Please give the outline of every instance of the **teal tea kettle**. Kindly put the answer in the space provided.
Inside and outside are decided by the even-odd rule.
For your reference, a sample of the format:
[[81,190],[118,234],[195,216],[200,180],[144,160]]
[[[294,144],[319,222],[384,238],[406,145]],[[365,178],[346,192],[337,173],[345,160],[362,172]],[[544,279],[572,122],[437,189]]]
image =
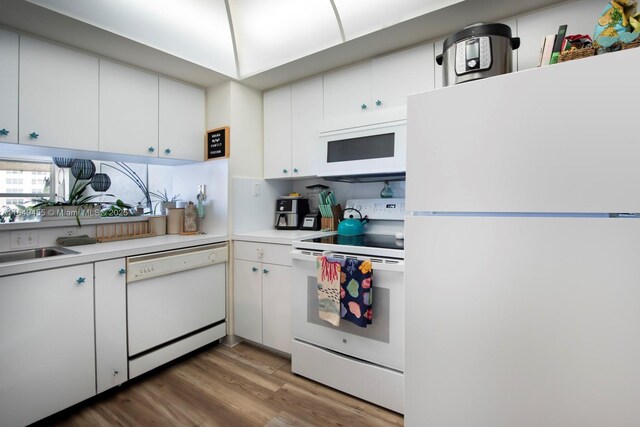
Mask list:
[[357,209],[351,208],[345,208],[344,212],[351,210],[357,212],[361,219],[354,219],[352,214],[347,218],[340,221],[338,225],[338,236],[356,236],[364,234],[364,225],[369,219],[365,217],[363,218],[361,213]]

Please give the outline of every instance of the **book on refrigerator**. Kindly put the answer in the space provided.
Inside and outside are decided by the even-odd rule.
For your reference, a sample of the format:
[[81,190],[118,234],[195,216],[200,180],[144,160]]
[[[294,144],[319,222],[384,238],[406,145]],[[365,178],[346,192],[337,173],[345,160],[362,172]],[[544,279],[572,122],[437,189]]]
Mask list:
[[556,34],[548,34],[545,38],[541,60],[541,66],[545,66],[550,64],[552,54],[554,45],[555,44]]
[[550,64],[556,64],[558,61],[565,37],[567,28],[567,25],[561,25],[556,36],[552,54],[550,60]]

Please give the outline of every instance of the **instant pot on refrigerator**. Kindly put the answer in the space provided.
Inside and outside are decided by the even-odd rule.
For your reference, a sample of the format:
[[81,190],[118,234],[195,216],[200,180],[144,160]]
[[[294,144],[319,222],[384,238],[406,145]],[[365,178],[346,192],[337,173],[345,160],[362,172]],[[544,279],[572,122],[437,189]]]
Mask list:
[[512,51],[518,49],[521,40],[517,37],[512,37],[511,28],[505,24],[495,23],[478,23],[466,27],[446,38],[443,44],[443,53],[436,57],[436,62],[442,66],[443,80],[443,85],[447,86],[512,72],[513,68]]

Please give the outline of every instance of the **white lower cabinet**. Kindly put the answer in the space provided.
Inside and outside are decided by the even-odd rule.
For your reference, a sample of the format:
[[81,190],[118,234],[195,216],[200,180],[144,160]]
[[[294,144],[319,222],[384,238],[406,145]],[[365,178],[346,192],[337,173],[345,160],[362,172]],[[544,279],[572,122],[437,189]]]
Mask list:
[[126,307],[126,281],[125,258],[95,262],[95,312],[96,370],[97,394],[121,384],[128,379]]
[[0,424],[10,426],[27,425],[95,395],[95,369],[93,283],[93,263],[38,272],[0,277]]
[[266,244],[247,242],[235,242],[234,273],[234,333],[241,337],[287,353],[291,353],[291,271],[288,245]]

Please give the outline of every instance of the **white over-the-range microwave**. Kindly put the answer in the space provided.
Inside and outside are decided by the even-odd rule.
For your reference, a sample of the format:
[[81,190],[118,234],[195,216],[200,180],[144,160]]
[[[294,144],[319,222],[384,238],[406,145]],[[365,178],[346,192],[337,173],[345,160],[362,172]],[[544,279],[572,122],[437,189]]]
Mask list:
[[406,119],[397,120],[363,126],[342,129],[320,133],[320,155],[318,167],[318,175],[329,179],[333,178],[357,176],[402,176],[406,169]]

